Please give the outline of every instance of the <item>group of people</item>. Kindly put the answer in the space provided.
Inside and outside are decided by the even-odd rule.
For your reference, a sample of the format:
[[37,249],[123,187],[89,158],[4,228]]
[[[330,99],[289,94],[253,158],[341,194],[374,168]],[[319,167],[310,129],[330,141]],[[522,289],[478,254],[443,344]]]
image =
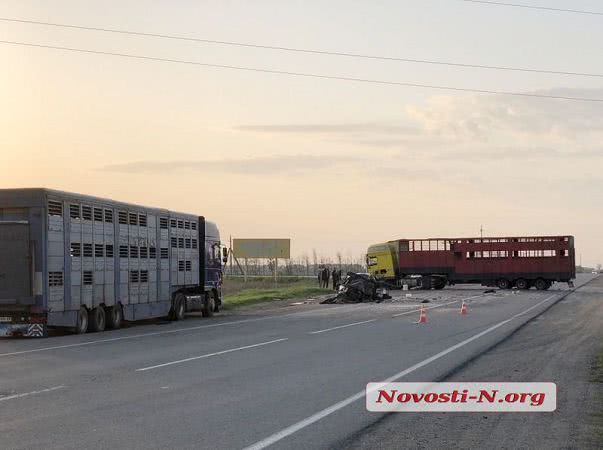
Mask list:
[[342,271],[334,268],[331,270],[326,266],[319,268],[318,275],[318,280],[320,288],[329,288],[329,281],[332,280],[332,289],[337,290],[342,278]]

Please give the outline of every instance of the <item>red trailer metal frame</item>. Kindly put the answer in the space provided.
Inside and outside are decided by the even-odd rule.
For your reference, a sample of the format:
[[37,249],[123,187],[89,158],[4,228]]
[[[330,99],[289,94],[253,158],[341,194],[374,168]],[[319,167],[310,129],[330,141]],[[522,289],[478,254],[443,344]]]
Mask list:
[[575,253],[573,236],[526,236],[520,237],[439,238],[419,239],[402,239],[397,241],[398,247],[397,277],[402,278],[411,275],[436,275],[445,276],[449,284],[464,283],[480,283],[486,285],[497,285],[507,279],[509,288],[519,280],[528,281],[528,286],[537,280],[568,282],[575,278]]

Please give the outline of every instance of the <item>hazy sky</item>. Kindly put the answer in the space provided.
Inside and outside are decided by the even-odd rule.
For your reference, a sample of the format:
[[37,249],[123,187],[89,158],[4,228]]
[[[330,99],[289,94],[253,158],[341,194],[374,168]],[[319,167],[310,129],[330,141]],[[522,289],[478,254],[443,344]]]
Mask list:
[[[488,235],[573,234],[584,264],[603,262],[603,104],[475,94],[256,73],[81,54],[0,44],[0,161],[2,169],[0,187],[44,186],[206,215],[219,223],[224,237],[291,237],[293,253],[360,256],[371,243],[403,237],[478,235],[482,223]],[[1,0],[0,17],[5,17],[252,43],[411,58],[603,74],[603,17],[481,5],[457,0],[392,1],[163,1]],[[497,71],[314,55],[137,37],[0,22],[0,39],[240,66],[406,82],[603,99],[603,78]],[[599,1],[528,1],[532,4],[572,9],[603,10]]]

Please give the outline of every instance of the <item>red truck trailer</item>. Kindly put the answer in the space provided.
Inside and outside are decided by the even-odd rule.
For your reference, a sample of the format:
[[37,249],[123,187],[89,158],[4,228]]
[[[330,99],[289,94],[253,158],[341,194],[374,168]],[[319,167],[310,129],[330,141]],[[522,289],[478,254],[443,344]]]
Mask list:
[[553,282],[566,282],[570,284],[575,277],[575,253],[573,236],[530,236],[524,237],[435,238],[423,239],[401,239],[371,246],[367,253],[367,264],[369,273],[381,279],[400,285],[407,283],[414,283],[424,288],[443,289],[447,284],[452,285],[459,283],[475,283],[507,289],[514,287],[521,289],[535,288],[541,290],[547,290]]

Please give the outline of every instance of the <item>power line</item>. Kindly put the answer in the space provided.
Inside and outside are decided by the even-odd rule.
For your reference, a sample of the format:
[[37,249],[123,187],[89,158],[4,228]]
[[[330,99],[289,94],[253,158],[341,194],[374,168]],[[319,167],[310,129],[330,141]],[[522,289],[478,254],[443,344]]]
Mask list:
[[4,44],[58,50],[98,55],[111,56],[143,60],[191,65],[245,71],[266,73],[311,78],[336,80],[378,84],[452,91],[477,93],[482,94],[492,94],[512,96],[587,102],[598,102],[603,103],[603,99],[554,95],[502,91],[435,85],[431,85],[407,82],[401,82],[342,76],[337,76],[259,68],[239,66],[205,63],[195,61],[164,58],[141,55],[129,54],[49,45],[33,43],[0,40],[0,44]]
[[448,61],[395,57],[346,52],[340,52],[267,45],[230,41],[214,40],[174,35],[160,34],[108,28],[103,28],[46,22],[0,17],[0,21],[73,29],[118,34],[193,42],[231,46],[282,51],[311,54],[335,56],[387,61],[412,63],[480,69],[537,73],[556,75],[590,77],[603,78],[603,74],[568,71],[551,70],[520,67],[502,66],[466,63]]
[[520,8],[540,10],[581,14],[603,16],[603,12],[583,10],[569,9],[539,6],[535,5],[512,3],[500,2],[496,1],[478,0],[460,0],[466,2],[484,4],[488,5],[503,6]]

